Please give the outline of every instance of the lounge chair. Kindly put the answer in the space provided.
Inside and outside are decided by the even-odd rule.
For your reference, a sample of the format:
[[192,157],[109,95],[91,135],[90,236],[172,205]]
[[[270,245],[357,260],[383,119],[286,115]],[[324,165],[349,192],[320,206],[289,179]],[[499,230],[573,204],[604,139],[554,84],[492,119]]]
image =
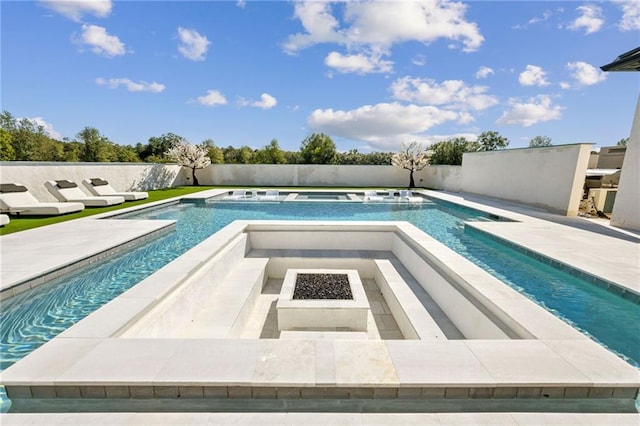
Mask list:
[[91,179],[84,179],[82,182],[83,186],[94,196],[106,196],[110,197],[115,196],[120,196],[124,197],[125,201],[131,201],[140,200],[148,198],[148,192],[117,192],[109,183],[109,182],[100,178],[93,178]]
[[54,197],[60,201],[65,202],[79,202],[83,204],[87,207],[101,207],[115,205],[123,203],[126,200],[121,196],[88,196],[80,189],[76,183],[66,180],[59,180],[55,181],[46,181],[45,186]]
[[419,196],[414,196],[410,190],[401,190],[399,191],[400,195],[400,201],[417,202],[422,202],[423,198]]
[[259,200],[264,201],[278,201],[279,199],[279,190],[267,190],[265,194],[266,195],[259,196]]
[[222,198],[225,200],[238,200],[245,199],[247,196],[246,190],[235,190],[229,195],[227,195]]
[[8,225],[6,224],[10,223],[10,219],[8,215],[4,214],[0,214],[0,227],[3,226]]
[[71,203],[67,202],[39,202],[28,190],[25,186],[15,183],[9,183],[5,184],[0,184],[0,209],[4,212],[14,215],[57,215],[81,211],[84,209],[84,204],[75,202]]
[[364,191],[364,201],[367,202],[377,202],[384,201],[384,197],[377,194],[377,192],[373,190],[368,190]]

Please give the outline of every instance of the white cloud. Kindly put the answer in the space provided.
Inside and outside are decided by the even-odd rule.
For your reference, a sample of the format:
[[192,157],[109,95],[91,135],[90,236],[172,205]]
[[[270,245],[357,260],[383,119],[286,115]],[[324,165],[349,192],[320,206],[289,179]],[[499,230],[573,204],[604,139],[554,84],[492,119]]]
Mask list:
[[594,85],[605,80],[606,78],[606,74],[600,70],[593,66],[587,63],[578,61],[579,62],[571,62],[567,64],[566,68],[572,71],[571,75],[578,84],[583,86],[587,86]]
[[155,82],[150,83],[143,81],[135,82],[127,78],[110,78],[112,79],[97,78],[95,82],[99,85],[103,85],[108,87],[111,89],[115,89],[121,86],[125,86],[129,92],[145,92],[160,93],[165,89],[165,85]]
[[623,14],[619,23],[618,24],[619,30],[627,31],[640,30],[640,2],[632,0],[614,0],[614,3],[618,4],[621,7]]
[[283,47],[286,52],[293,53],[297,51],[319,43],[334,42],[340,42],[344,40],[343,35],[337,31],[339,25],[338,21],[334,18],[331,12],[331,4],[328,2],[313,2],[297,2],[294,7],[294,16],[299,19],[307,33],[290,35]]
[[206,94],[197,98],[197,102],[202,105],[209,106],[211,107],[217,105],[222,105],[227,104],[227,100],[219,91],[213,90],[208,90]]
[[546,73],[541,67],[533,65],[527,65],[526,70],[519,74],[519,83],[524,86],[546,86],[549,84],[546,80]]
[[[57,131],[54,128],[52,124],[47,122],[41,117],[26,118],[30,121],[38,126],[41,126],[48,135],[52,138],[58,140],[62,139],[62,135]],[[19,118],[17,120],[18,122],[23,119]]]
[[600,30],[604,23],[604,19],[602,16],[602,10],[599,6],[593,5],[582,5],[576,9],[581,15],[567,27],[570,29],[577,30],[584,28],[586,34],[590,34]]
[[251,105],[252,106],[264,109],[270,109],[276,106],[277,104],[277,99],[269,94],[264,92],[261,96],[261,100],[259,101],[252,102]]
[[310,46],[322,43],[335,43],[347,47],[350,53],[364,51],[388,54],[389,49],[396,43],[415,41],[428,44],[439,39],[452,40],[461,45],[464,51],[476,51],[484,40],[476,24],[465,20],[466,4],[441,0],[422,0],[407,2],[384,2],[368,0],[364,1],[344,3],[343,28],[333,13],[331,2],[296,2],[294,16],[302,22],[305,32],[290,35],[282,47],[286,53],[295,53]]
[[195,30],[178,27],[178,37],[181,43],[178,47],[179,52],[186,58],[195,61],[202,61],[205,59],[205,55],[211,42],[207,38],[207,37],[200,34]]
[[543,12],[542,16],[538,17],[534,17],[530,19],[527,23],[528,25],[532,25],[537,23],[546,21],[547,20],[552,16],[552,12],[548,10],[547,10]]
[[487,94],[488,86],[468,86],[465,82],[458,80],[448,80],[438,83],[431,79],[425,79],[406,77],[398,79],[392,83],[391,90],[395,99],[418,103],[425,105],[445,105],[449,108],[465,110],[469,109],[478,111],[483,110],[497,104],[499,100],[495,97]]
[[424,66],[426,63],[426,58],[424,55],[420,54],[418,54],[412,59],[412,63],[417,66]]
[[513,29],[524,29],[531,25],[534,25],[541,22],[547,21],[553,14],[553,12],[549,10],[547,10],[543,12],[542,16],[535,16],[529,19],[526,24],[523,25],[519,24],[512,26]]
[[334,136],[355,140],[365,141],[380,149],[396,149],[401,143],[424,138],[421,134],[431,128],[447,121],[456,121],[459,117],[459,113],[444,110],[431,106],[403,105],[395,102],[363,106],[353,110],[347,111],[328,109],[318,109],[312,112],[308,118],[308,125],[314,129]]
[[429,43],[441,38],[462,42],[464,51],[473,51],[478,49],[484,40],[480,33],[476,24],[468,22],[463,18],[467,7],[463,4],[437,0],[423,0],[410,2],[385,2],[373,1],[348,3],[345,12],[345,20],[352,24],[347,33],[350,41],[389,47],[395,43],[409,41],[417,41],[425,43]]
[[85,15],[91,15],[102,18],[107,16],[111,13],[112,7],[112,0],[40,0],[40,4],[47,8],[52,10],[76,22],[80,22],[84,14]]
[[528,99],[525,103],[521,103],[514,99],[510,99],[509,103],[511,108],[510,110],[504,112],[502,116],[495,122],[500,125],[516,125],[528,127],[537,123],[547,121],[560,119],[562,113],[563,107],[557,105],[553,105],[551,98],[547,95],[538,95],[537,97]]
[[120,56],[126,54],[125,46],[116,35],[108,34],[105,28],[100,26],[83,24],[82,27],[82,32],[79,38],[74,39],[75,43],[91,46],[91,50],[96,54],[108,57]]
[[478,70],[475,75],[476,79],[482,79],[486,78],[490,75],[495,73],[493,69],[489,67],[485,66],[481,66]]
[[246,6],[246,1],[244,0],[237,0],[236,5],[239,7],[244,9]]
[[566,82],[560,82],[559,84],[562,89],[566,90],[571,88],[571,87],[570,83]]
[[364,54],[343,55],[340,53],[334,51],[329,53],[325,59],[325,64],[341,73],[355,73],[359,74],[380,73],[388,73],[392,71],[393,66],[393,62],[384,60],[382,60],[380,55],[372,55],[368,56]]

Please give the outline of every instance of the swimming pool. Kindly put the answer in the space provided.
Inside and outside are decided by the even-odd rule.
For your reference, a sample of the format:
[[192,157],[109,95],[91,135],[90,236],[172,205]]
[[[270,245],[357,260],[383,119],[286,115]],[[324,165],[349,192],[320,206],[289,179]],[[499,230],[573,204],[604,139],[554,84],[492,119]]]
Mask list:
[[465,231],[464,221],[493,220],[485,213],[443,202],[412,204],[295,202],[291,203],[276,203],[216,202],[203,204],[181,203],[120,216],[120,219],[177,219],[176,232],[161,237],[104,262],[93,264],[90,270],[79,270],[27,294],[22,294],[3,303],[3,314],[0,323],[1,367],[4,369],[203,240],[236,219],[376,221],[402,220],[408,221],[526,295],[617,353],[635,366],[640,365],[640,336],[633,325],[640,323],[640,310],[637,304],[525,255],[481,234]]

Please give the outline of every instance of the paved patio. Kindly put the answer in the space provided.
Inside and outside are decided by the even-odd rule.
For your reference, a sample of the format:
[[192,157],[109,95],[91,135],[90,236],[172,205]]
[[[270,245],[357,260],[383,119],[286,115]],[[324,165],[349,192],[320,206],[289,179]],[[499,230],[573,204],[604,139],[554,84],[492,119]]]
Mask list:
[[[483,210],[518,222],[477,222],[470,225],[480,231],[508,240],[533,252],[554,258],[563,263],[617,285],[636,295],[640,294],[640,284],[637,279],[640,274],[640,240],[633,234],[592,224],[583,219],[558,217],[540,212],[525,215],[527,208],[473,196],[428,192],[432,196]],[[637,424],[640,419],[637,414],[508,413],[366,414],[350,413],[334,414],[280,413],[194,414],[113,413],[100,418],[102,422],[141,424],[153,422],[161,417],[169,422],[175,419],[176,424],[211,422],[218,423],[236,422],[240,423],[315,424],[372,424],[405,422],[419,424],[536,424],[540,423],[621,424]],[[64,226],[52,226],[14,235],[24,234],[22,238],[7,236],[0,239],[3,267],[2,284],[5,288],[5,265],[11,265],[6,283],[10,286],[21,280],[49,273],[56,268],[46,254],[56,244],[55,252],[65,254],[60,265],[68,265],[108,251],[112,247],[128,243],[137,236],[150,235],[171,226],[171,222],[95,220],[89,218]],[[98,418],[94,413],[72,415],[56,414],[47,419],[48,423],[80,424]],[[8,424],[28,424],[43,419],[36,414],[4,414],[2,420]],[[476,356],[482,356],[482,342],[466,344]],[[98,343],[85,338],[85,344],[79,344],[78,348],[84,351]],[[24,254],[30,250],[40,250],[41,255],[32,259]],[[157,353],[158,348],[140,347],[141,352]],[[68,237],[76,234],[90,234],[82,240]],[[497,365],[493,368],[503,369],[509,367]],[[122,222],[132,224],[118,228]],[[405,355],[402,350],[396,356]],[[42,243],[50,240],[52,245]]]

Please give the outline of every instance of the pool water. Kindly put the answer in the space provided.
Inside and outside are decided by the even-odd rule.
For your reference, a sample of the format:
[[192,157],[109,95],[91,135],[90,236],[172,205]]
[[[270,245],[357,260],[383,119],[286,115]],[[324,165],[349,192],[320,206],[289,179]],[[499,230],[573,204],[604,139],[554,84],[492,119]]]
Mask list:
[[36,289],[3,302],[0,323],[0,368],[4,369],[222,228],[235,220],[275,220],[408,221],[511,286],[616,353],[633,365],[640,366],[640,308],[638,304],[586,282],[475,232],[465,232],[463,221],[492,220],[489,216],[481,212],[440,202],[419,204],[380,204],[304,202],[288,203],[250,203],[221,202],[202,204],[182,203],[121,216],[120,219],[177,219],[176,231],[146,243],[130,251],[79,270]]

